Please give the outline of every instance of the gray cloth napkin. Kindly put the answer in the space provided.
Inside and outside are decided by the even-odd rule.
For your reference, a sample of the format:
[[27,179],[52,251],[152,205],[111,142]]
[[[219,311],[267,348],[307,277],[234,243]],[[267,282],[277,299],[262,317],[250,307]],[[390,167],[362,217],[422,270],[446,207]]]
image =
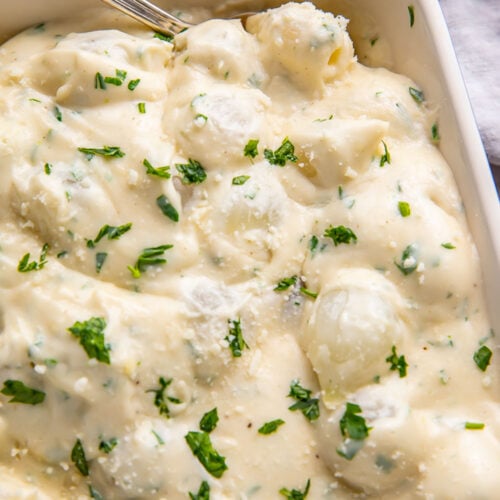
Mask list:
[[482,139],[495,179],[498,191],[500,192],[500,59],[500,0],[441,0],[440,3],[443,11],[462,72]]

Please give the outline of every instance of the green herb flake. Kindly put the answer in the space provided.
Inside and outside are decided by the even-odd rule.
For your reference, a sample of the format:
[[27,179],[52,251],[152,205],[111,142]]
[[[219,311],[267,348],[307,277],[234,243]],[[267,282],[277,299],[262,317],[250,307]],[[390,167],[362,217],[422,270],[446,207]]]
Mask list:
[[156,203],[164,215],[170,219],[175,222],[179,222],[179,214],[175,207],[171,204],[167,197],[163,194],[156,198]]
[[359,414],[363,412],[359,405],[353,403],[347,402],[344,414],[339,422],[340,429],[342,436],[355,440],[364,440],[369,434],[371,428],[367,427],[365,419]]
[[474,361],[480,370],[484,372],[490,364],[492,356],[492,352],[487,346],[483,345],[474,353],[473,358]]
[[219,479],[228,468],[225,462],[225,457],[221,456],[214,448],[211,442],[209,434],[205,432],[198,432],[190,431],[185,435],[185,439],[193,454],[200,462],[203,467],[213,476]]
[[250,139],[247,143],[244,148],[244,156],[252,159],[256,157],[258,154],[258,148],[259,140],[257,139]]
[[45,163],[44,166],[44,171],[46,175],[50,175],[52,171],[53,165],[49,163]]
[[379,166],[382,167],[387,163],[387,164],[391,164],[391,156],[386,143],[384,142],[386,141],[382,141],[382,142],[384,149],[384,153],[380,158]]
[[248,345],[244,340],[241,328],[241,324],[240,319],[237,320],[228,320],[229,328],[229,332],[225,339],[228,343],[232,353],[233,357],[241,357],[244,348],[250,349]]
[[104,77],[103,76],[100,72],[97,72],[94,79],[94,87],[97,89],[105,90],[107,88]]
[[197,161],[189,158],[187,164],[175,164],[177,170],[182,176],[182,180],[183,184],[198,184],[203,182],[207,177],[206,171],[201,164]]
[[250,176],[246,175],[242,175],[240,176],[234,177],[232,180],[232,185],[240,186],[246,183],[250,178]]
[[448,242],[440,244],[442,247],[449,250],[456,249],[456,248],[452,243]]
[[290,406],[288,409],[292,411],[300,410],[309,421],[313,421],[319,418],[320,411],[319,408],[319,398],[311,398],[312,391],[301,386],[298,380],[294,380],[291,384],[288,396],[296,400],[297,402]]
[[0,392],[1,393],[7,396],[12,396],[8,403],[19,403],[33,405],[37,405],[43,403],[45,396],[45,392],[26,386],[22,381],[9,379],[9,380],[4,381],[4,386]]
[[108,454],[116,447],[118,443],[118,439],[114,437],[113,437],[108,440],[101,440],[99,444],[99,450],[107,454]]
[[161,436],[153,429],[151,431],[153,435],[156,439],[158,444],[158,446],[164,445],[165,443],[165,442]]
[[310,237],[309,243],[309,249],[312,255],[313,253],[313,256],[316,252],[318,248],[319,240],[317,236],[314,235]]
[[400,215],[403,217],[407,217],[411,215],[411,208],[408,202],[403,201],[399,201],[398,203],[398,207]]
[[60,122],[62,122],[62,114],[59,107],[57,106],[55,106],[54,109],[54,114],[56,119]]
[[298,277],[295,275],[290,277],[284,278],[277,283],[273,290],[278,292],[287,290],[287,289],[296,284]]
[[95,155],[99,155],[104,157],[119,158],[124,157],[125,153],[117,146],[104,146],[101,148],[95,148],[79,147],[78,150],[86,155],[88,160],[91,160]]
[[412,273],[416,270],[418,266],[417,257],[417,247],[413,244],[411,244],[406,247],[402,253],[401,260],[399,263],[394,261],[395,264],[402,273],[406,276]]
[[110,364],[110,346],[105,343],[104,331],[106,327],[106,322],[104,318],[100,317],[93,317],[82,322],[76,321],[74,325],[68,328],[68,331],[79,340],[81,345],[84,349],[90,359],[96,359],[100,362],[107,364]]
[[174,36],[170,35],[168,35],[158,32],[155,31],[153,37],[154,38],[170,43],[172,43],[174,39]]
[[282,141],[282,144],[274,151],[268,149],[264,149],[264,156],[268,161],[271,165],[275,165],[283,167],[285,166],[287,161],[296,162],[297,158],[294,154],[295,149],[294,146],[287,137]]
[[108,254],[109,253],[103,252],[97,252],[95,256],[95,265],[96,273],[100,273],[103,266],[107,258]]
[[203,481],[200,486],[198,492],[196,493],[189,492],[190,500],[210,500],[210,487],[207,481]]
[[89,491],[89,496],[94,500],[105,500],[103,495],[91,485],[89,483],[88,487]]
[[167,263],[167,260],[163,256],[166,250],[171,249],[173,245],[168,244],[144,249],[141,254],[138,258],[136,262],[135,266],[128,266],[128,268],[134,278],[140,278],[141,273],[145,272],[148,267],[161,265]]
[[82,475],[86,477],[89,476],[89,467],[85,456],[85,452],[82,443],[80,439],[77,439],[72,449],[71,454],[71,459],[75,466]]
[[464,425],[465,429],[470,430],[483,430],[485,426],[485,424],[484,423],[476,422],[470,422],[466,421]]
[[437,123],[434,123],[431,127],[431,138],[434,143],[438,143],[439,142],[441,138],[440,136],[439,127]]
[[377,36],[371,39],[370,40],[370,44],[372,47],[376,44],[379,39],[379,37]]
[[139,79],[133,79],[135,80],[130,80],[127,87],[128,87],[128,90],[132,91],[136,90],[135,89],[139,84],[141,80]]
[[268,435],[277,431],[277,430],[281,425],[285,424],[285,421],[281,419],[276,419],[265,423],[258,429],[258,433],[265,435]]
[[409,5],[408,7],[409,19],[410,27],[412,27],[414,26],[415,18],[414,6],[413,5]]
[[127,223],[117,227],[106,224],[100,228],[99,232],[94,240],[87,240],[87,248],[94,248],[97,243],[102,239],[107,236],[108,240],[117,240],[124,234],[129,231],[132,227],[132,223]]
[[310,298],[315,299],[318,297],[318,293],[316,292],[314,292],[305,287],[300,287],[300,292],[304,295]]
[[349,228],[342,225],[335,227],[330,224],[329,228],[325,229],[323,236],[327,238],[331,238],[335,246],[342,244],[350,244],[351,241],[356,242],[358,238],[354,232]]
[[146,393],[151,392],[155,394],[153,403],[158,409],[160,415],[170,418],[170,411],[168,403],[181,404],[181,401],[177,398],[167,395],[166,392],[167,389],[171,384],[173,380],[172,378],[167,379],[163,377],[159,377],[158,382],[160,386],[158,389],[151,389],[146,391]]
[[392,346],[391,354],[384,360],[390,364],[390,370],[393,371],[398,370],[400,378],[406,377],[407,373],[407,369],[408,365],[405,359],[404,355],[398,356],[397,354],[396,347]]
[[26,253],[20,260],[18,264],[17,271],[25,273],[23,272],[37,271],[43,269],[45,265],[48,261],[47,260],[47,253],[49,249],[49,246],[46,242],[42,247],[38,262],[34,261],[30,261],[30,253]]
[[199,426],[202,431],[209,433],[213,431],[216,427],[219,420],[217,408],[214,408],[208,412],[204,414],[200,421]]
[[146,159],[143,160],[143,165],[144,165],[146,169],[146,173],[149,175],[156,176],[161,178],[168,179],[171,177],[170,170],[170,166],[153,167],[151,163]]
[[137,106],[139,113],[144,114],[146,113],[146,103],[144,102],[139,102],[137,105]]
[[420,90],[413,87],[409,87],[409,93],[414,100],[417,104],[420,104],[425,100],[424,93]]
[[280,494],[289,500],[303,500],[307,497],[310,487],[310,479],[308,479],[305,487],[304,491],[297,490],[295,489],[289,490],[286,488],[281,488],[279,491]]
[[116,86],[121,86],[125,79],[126,79],[127,73],[126,71],[117,69],[115,71],[115,76],[113,77],[108,76],[104,77],[104,80],[105,84],[110,84]]

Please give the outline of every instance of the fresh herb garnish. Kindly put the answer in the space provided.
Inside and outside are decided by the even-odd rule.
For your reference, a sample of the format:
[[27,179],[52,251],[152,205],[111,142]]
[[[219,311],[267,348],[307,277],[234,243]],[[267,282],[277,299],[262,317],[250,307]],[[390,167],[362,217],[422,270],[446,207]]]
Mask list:
[[168,35],[158,32],[155,31],[154,34],[153,38],[156,38],[163,41],[171,43],[174,39],[174,36],[170,35]]
[[409,5],[408,8],[409,17],[410,27],[413,27],[415,20],[414,6],[413,5]]
[[60,122],[62,122],[62,114],[58,106],[55,106],[54,109],[54,114],[56,119]]
[[155,266],[167,263],[166,259],[162,257],[165,251],[173,247],[173,245],[166,244],[168,245],[161,245],[157,247],[153,247],[144,249],[136,262],[135,266],[128,266],[128,268],[132,274],[133,278],[140,278],[142,272],[145,272],[148,267]]
[[476,422],[465,422],[464,427],[469,430],[480,430],[484,429],[485,425],[484,423]]
[[125,79],[126,79],[127,73],[126,71],[117,69],[115,71],[115,76],[113,77],[108,76],[104,77],[104,80],[105,84],[109,84],[117,86],[121,86]]
[[214,408],[208,412],[204,414],[200,421],[199,426],[202,431],[209,433],[213,431],[216,427],[219,420],[217,409],[218,408]]
[[52,164],[48,163],[45,163],[44,166],[44,171],[46,175],[50,175],[52,170]]
[[390,370],[393,371],[398,370],[400,378],[406,377],[407,373],[407,367],[408,365],[405,359],[404,355],[398,356],[396,351],[396,347],[392,345],[392,351],[391,349],[392,354],[385,359],[386,362],[390,364]]
[[96,89],[100,89],[104,90],[107,88],[103,75],[99,72],[97,72],[94,79],[94,86]]
[[26,253],[21,259],[18,264],[17,270],[20,272],[24,272],[37,271],[42,269],[48,261],[46,259],[49,246],[46,242],[42,247],[38,263],[35,261],[29,261],[30,257],[30,253]]
[[26,386],[22,381],[9,379],[9,380],[4,381],[4,386],[0,393],[12,397],[9,401],[9,403],[18,403],[34,405],[43,403],[45,396],[45,392]]
[[318,236],[312,235],[309,241],[309,249],[313,255],[315,254],[318,248],[319,240]]
[[139,102],[137,105],[137,106],[139,113],[144,114],[146,113],[146,103],[144,102]]
[[243,175],[235,177],[232,180],[232,185],[236,185],[239,186],[245,184],[250,178],[250,176],[246,175]]
[[295,489],[289,490],[286,488],[281,488],[279,491],[280,494],[289,500],[303,500],[306,498],[310,488],[310,479],[308,479],[305,487],[304,491],[297,490]]
[[94,240],[87,240],[87,248],[95,248],[95,245],[102,239],[107,236],[108,240],[116,240],[120,238],[124,234],[130,230],[132,226],[132,223],[127,223],[117,227],[106,224],[100,228],[99,232]]
[[272,165],[277,165],[283,167],[287,161],[296,162],[297,158],[294,154],[294,146],[287,137],[282,141],[282,144],[274,151],[268,149],[264,149],[264,156],[268,161]]
[[398,204],[398,208],[400,213],[402,217],[407,217],[411,215],[411,209],[409,203],[404,201],[399,201]]
[[480,370],[484,372],[487,368],[491,362],[492,352],[487,346],[483,345],[474,353],[473,358],[474,361]]
[[440,139],[439,127],[437,123],[434,123],[431,128],[431,137],[433,142],[437,143],[441,140]]
[[409,93],[414,100],[417,104],[420,104],[425,100],[424,93],[420,90],[413,87],[409,87]]
[[134,91],[135,89],[139,84],[141,80],[139,79],[133,79],[135,80],[130,80],[128,84],[128,88],[130,91]]
[[198,492],[196,493],[189,492],[190,500],[210,500],[210,487],[207,481],[203,481],[200,486]]
[[182,176],[182,180],[183,184],[197,184],[201,183],[205,180],[207,176],[206,172],[202,166],[198,161],[189,158],[187,164],[175,164],[177,170]]
[[179,222],[179,214],[175,207],[171,204],[167,197],[163,194],[156,199],[156,203],[164,215],[170,219],[175,222]]
[[126,154],[117,146],[104,146],[101,148],[95,148],[79,147],[78,150],[86,155],[88,160],[91,160],[95,155],[99,155],[105,157],[122,157]]
[[319,406],[319,398],[311,398],[312,391],[304,388],[300,385],[298,379],[291,382],[289,395],[287,396],[296,400],[297,402],[290,406],[289,410],[293,411],[300,410],[306,418],[310,421],[318,419],[320,413]]
[[310,298],[315,299],[317,298],[318,294],[317,292],[314,292],[305,287],[300,287],[300,292],[304,295]]
[[93,317],[82,322],[77,321],[67,330],[74,336],[79,339],[81,345],[84,349],[90,359],[94,358],[103,363],[110,364],[110,346],[105,344],[104,331],[106,327],[106,322],[104,318],[100,317]]
[[285,423],[286,422],[281,419],[276,419],[265,423],[258,429],[258,433],[265,435],[267,435],[276,432],[279,427]]
[[295,275],[290,277],[284,278],[277,283],[273,290],[276,291],[284,291],[297,283],[298,277]]
[[204,468],[214,477],[219,478],[223,475],[224,471],[228,468],[225,462],[225,457],[221,456],[214,448],[211,442],[209,434],[205,432],[198,432],[190,431],[185,435],[185,439],[192,452],[198,459]]
[[452,243],[448,242],[444,243],[442,243],[441,246],[446,249],[450,250],[452,249],[456,249],[456,248]]
[[74,464],[80,473],[84,476],[89,476],[89,469],[87,461],[85,456],[85,452],[81,440],[77,439],[72,449],[71,454],[71,459]]
[[412,273],[416,270],[418,266],[417,257],[417,247],[413,244],[409,244],[404,250],[401,257],[401,261],[399,263],[394,261],[395,264],[402,273],[406,276]]
[[256,157],[258,154],[258,148],[259,140],[257,139],[250,139],[247,143],[244,148],[244,156],[252,159]]
[[386,141],[382,141],[382,142],[384,149],[384,154],[382,155],[381,156],[379,164],[380,167],[383,167],[387,162],[387,164],[391,164],[391,156],[386,143],[384,142]]
[[166,418],[170,418],[170,410],[168,404],[170,402],[174,404],[181,404],[181,401],[177,398],[169,396],[166,393],[167,388],[169,387],[173,380],[172,378],[167,379],[163,377],[159,377],[158,382],[161,386],[157,389],[151,389],[146,391],[147,393],[151,392],[155,394],[154,400],[154,404],[159,410],[159,414],[165,416]]
[[95,256],[95,263],[96,273],[98,273],[99,274],[107,258],[108,254],[109,253],[103,252],[97,252]]
[[232,353],[233,357],[241,357],[244,348],[250,349],[248,345],[245,341],[243,337],[241,328],[240,319],[237,320],[228,320],[229,328],[229,332],[225,339],[228,343]]
[[146,169],[146,173],[150,175],[155,176],[166,179],[170,179],[171,175],[169,171],[170,170],[170,166],[153,167],[150,162],[146,159],[144,159],[143,164],[144,165]]
[[108,440],[101,440],[99,444],[99,450],[107,454],[108,454],[116,447],[118,443],[118,439],[114,437],[113,437]]
[[363,412],[360,406],[354,403],[347,402],[344,414],[340,420],[339,423],[342,436],[357,440],[362,440],[368,437],[371,428],[367,427],[365,419],[359,414]]
[[91,485],[89,483],[88,487],[89,491],[89,496],[94,500],[105,500],[103,495]]
[[356,234],[349,228],[342,225],[335,227],[330,224],[329,228],[325,229],[323,236],[327,238],[331,238],[335,246],[342,244],[350,244],[351,241],[356,242],[357,238]]

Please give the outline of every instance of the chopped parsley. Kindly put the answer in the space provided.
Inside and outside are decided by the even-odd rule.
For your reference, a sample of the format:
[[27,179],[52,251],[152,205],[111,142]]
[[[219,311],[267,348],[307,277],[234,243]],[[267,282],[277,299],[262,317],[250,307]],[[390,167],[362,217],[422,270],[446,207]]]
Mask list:
[[384,149],[384,154],[382,155],[381,156],[379,164],[380,167],[383,167],[387,162],[387,164],[391,164],[391,156],[386,143],[384,142],[386,141],[382,141],[382,142]]
[[48,163],[45,163],[44,166],[44,171],[46,175],[50,175],[52,170],[52,164]]
[[207,481],[203,481],[200,486],[198,492],[196,493],[189,492],[190,500],[210,500],[210,487]]
[[175,222],[179,222],[179,214],[175,207],[172,205],[166,196],[162,194],[156,199],[156,203],[164,215],[170,219]]
[[347,402],[344,414],[339,422],[341,434],[345,437],[356,440],[362,440],[368,437],[371,428],[367,427],[365,419],[359,414],[363,412],[360,406],[354,403]]
[[100,317],[91,317],[90,319],[82,322],[76,321],[74,325],[68,328],[68,331],[79,340],[81,345],[84,349],[90,359],[96,359],[100,362],[107,364],[110,364],[110,346],[105,344],[104,331],[106,327],[106,322],[104,318]]
[[412,273],[416,270],[418,266],[417,257],[417,249],[414,244],[410,244],[404,249],[399,263],[394,261],[395,264],[402,273],[406,276]]
[[342,244],[349,244],[353,241],[356,242],[357,238],[356,234],[349,228],[342,225],[335,227],[330,224],[329,228],[325,229],[323,236],[327,238],[331,238],[335,246]]
[[144,114],[146,113],[146,103],[144,102],[139,102],[137,105],[137,106],[139,113]]
[[60,122],[62,122],[62,114],[58,106],[55,106],[54,109],[54,115],[56,119]]
[[315,254],[318,248],[319,240],[317,236],[314,235],[310,237],[309,243],[309,249],[313,255]]
[[87,240],[87,248],[95,248],[95,245],[102,239],[107,236],[108,240],[116,240],[120,238],[124,234],[130,230],[132,226],[132,223],[127,223],[117,227],[106,224],[100,228],[99,232],[94,240]]
[[286,422],[281,419],[276,419],[265,423],[258,429],[258,433],[265,435],[267,435],[276,432],[279,427],[285,423]]
[[440,141],[440,138],[439,127],[437,123],[434,123],[431,128],[431,135],[432,141],[436,143]]
[[441,246],[446,249],[450,250],[452,249],[456,249],[456,248],[452,243],[448,242],[444,243],[442,243]]
[[1,393],[7,396],[12,396],[8,403],[19,403],[33,405],[42,404],[45,398],[45,392],[26,386],[22,381],[9,379],[9,380],[4,381],[4,386],[0,393]]
[[246,175],[243,175],[235,177],[232,180],[232,185],[236,185],[239,186],[245,184],[250,178],[250,176]]
[[311,398],[312,391],[304,388],[300,385],[298,379],[291,382],[289,395],[287,396],[296,400],[297,402],[290,406],[288,409],[292,411],[300,410],[306,418],[310,421],[318,419],[320,414],[319,405],[319,398]]
[[96,89],[100,89],[104,90],[107,88],[103,75],[99,72],[97,72],[94,79],[94,86]]
[[109,157],[120,158],[126,155],[118,146],[104,146],[101,148],[95,148],[79,147],[78,150],[86,155],[88,160],[91,160],[95,155],[99,155],[105,157]]
[[245,341],[242,333],[240,319],[236,320],[228,320],[229,328],[229,332],[225,339],[228,343],[232,353],[233,357],[241,357],[244,348],[250,349],[248,345]]
[[166,42],[172,43],[174,39],[174,36],[170,35],[168,35],[155,31],[153,37]]
[[295,275],[290,277],[284,278],[277,283],[273,290],[276,291],[284,291],[297,283],[298,277]]
[[97,252],[95,256],[95,265],[96,273],[98,273],[99,274],[107,258],[108,254],[109,253],[103,252]]
[[256,157],[258,154],[258,148],[259,140],[257,139],[250,139],[247,143],[244,148],[244,156],[252,159]]
[[139,79],[133,79],[135,80],[130,80],[128,84],[128,88],[130,91],[134,91],[135,89],[139,84],[141,80]]
[[107,454],[108,454],[117,446],[118,442],[117,438],[113,437],[108,440],[101,440],[99,444],[99,450]]
[[214,408],[208,412],[204,414],[199,424],[200,430],[209,433],[213,431],[216,427],[219,420],[217,409],[218,408]]
[[162,257],[165,251],[173,247],[173,245],[167,244],[155,247],[147,248],[143,250],[141,254],[138,258],[136,262],[135,266],[128,266],[128,268],[134,278],[140,278],[142,272],[145,272],[148,267],[155,266],[167,263],[166,259]]
[[411,208],[408,202],[403,201],[399,201],[398,204],[398,208],[401,216],[403,217],[407,217],[411,215]]
[[425,100],[424,93],[420,90],[413,87],[409,87],[409,93],[414,100],[417,104],[420,104]]
[[127,73],[126,71],[117,69],[115,71],[115,76],[113,77],[108,76],[104,77],[104,82],[105,84],[109,84],[117,86],[121,86],[125,79],[126,79]]
[[404,355],[398,356],[396,350],[396,348],[393,344],[391,352],[391,355],[386,358],[385,361],[390,364],[390,370],[393,371],[398,370],[400,378],[406,377],[407,373],[407,367],[408,365],[405,359]]
[[143,164],[144,165],[146,169],[146,173],[150,175],[155,176],[166,179],[168,179],[171,177],[170,170],[170,166],[153,167],[150,162],[146,159],[144,159]]
[[412,27],[414,26],[415,18],[414,7],[413,5],[409,5],[408,7],[409,19],[410,27]]
[[80,439],[77,439],[72,449],[71,454],[71,459],[75,466],[78,470],[84,477],[89,476],[89,467],[85,456],[85,452],[82,443]]
[[483,345],[474,353],[473,358],[474,361],[480,370],[484,372],[487,368],[491,362],[492,352],[487,346]]
[[30,253],[26,253],[20,260],[18,264],[17,270],[20,272],[24,272],[37,271],[42,269],[48,261],[46,259],[49,246],[46,242],[42,247],[38,263],[35,261],[30,261]]
[[484,429],[485,425],[484,423],[476,422],[470,422],[466,421],[464,425],[465,429],[472,430],[480,430]]
[[274,151],[268,149],[264,149],[264,156],[268,161],[271,165],[275,165],[283,167],[287,161],[296,162],[297,158],[294,154],[294,146],[287,137],[282,141],[282,144]]
[[169,387],[173,380],[172,378],[167,379],[163,377],[159,377],[158,382],[160,386],[158,389],[150,389],[145,392],[147,393],[151,392],[154,393],[154,404],[158,409],[160,415],[170,418],[170,410],[168,404],[169,402],[175,404],[181,404],[181,401],[177,398],[166,395],[166,391],[168,387]]
[[289,500],[303,500],[307,497],[310,487],[310,479],[308,479],[305,487],[304,491],[297,490],[295,489],[289,490],[286,488],[281,488],[279,491],[280,494]]
[[214,448],[211,442],[209,434],[205,432],[200,432],[190,431],[185,435],[185,439],[193,454],[200,462],[203,467],[213,476],[217,478],[222,477],[223,473],[228,468],[225,462],[225,457],[221,456]]
[[183,184],[197,184],[201,183],[205,180],[207,176],[206,172],[202,166],[198,161],[189,158],[187,164],[175,164],[177,170],[182,176],[182,180]]

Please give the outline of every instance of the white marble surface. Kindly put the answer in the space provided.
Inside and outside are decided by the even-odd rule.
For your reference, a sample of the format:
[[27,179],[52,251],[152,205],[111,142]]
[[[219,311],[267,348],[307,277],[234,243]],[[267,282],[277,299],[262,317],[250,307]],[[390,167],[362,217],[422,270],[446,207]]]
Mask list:
[[500,0],[440,0],[463,75],[488,158],[496,181],[497,188],[500,192]]

